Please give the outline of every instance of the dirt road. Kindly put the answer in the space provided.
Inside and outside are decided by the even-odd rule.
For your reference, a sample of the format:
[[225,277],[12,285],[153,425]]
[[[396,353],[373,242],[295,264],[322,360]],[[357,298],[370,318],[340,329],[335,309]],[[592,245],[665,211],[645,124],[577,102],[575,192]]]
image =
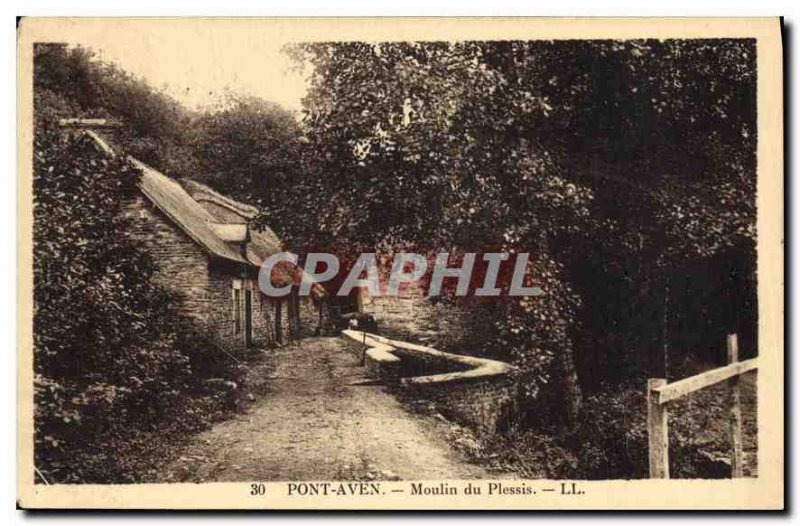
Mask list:
[[166,479],[176,481],[235,481],[415,479],[499,477],[498,473],[489,474],[483,468],[467,462],[462,454],[451,446],[451,425],[434,417],[412,414],[381,386],[356,384],[365,380],[364,369],[338,338],[312,338],[278,349],[266,351],[264,360],[253,368],[250,375],[255,383],[261,383],[248,410],[196,437],[176,461],[166,467]]

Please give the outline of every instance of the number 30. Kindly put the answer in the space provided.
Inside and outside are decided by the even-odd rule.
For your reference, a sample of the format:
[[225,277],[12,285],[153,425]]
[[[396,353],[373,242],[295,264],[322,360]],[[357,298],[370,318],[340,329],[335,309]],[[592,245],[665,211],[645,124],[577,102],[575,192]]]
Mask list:
[[252,483],[250,486],[250,496],[261,496],[265,495],[266,489],[264,483]]

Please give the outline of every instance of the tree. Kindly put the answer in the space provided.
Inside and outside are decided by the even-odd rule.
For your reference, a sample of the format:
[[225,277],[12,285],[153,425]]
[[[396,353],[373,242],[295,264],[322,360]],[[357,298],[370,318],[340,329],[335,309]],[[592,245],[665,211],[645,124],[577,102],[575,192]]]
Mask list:
[[[210,185],[224,194],[261,207],[268,212],[283,210],[286,206],[284,199],[291,186],[295,185],[301,170],[302,131],[293,114],[274,104],[255,97],[229,96],[226,102],[215,110],[204,113],[193,124],[192,150],[200,170],[192,176]],[[283,222],[280,214],[270,213],[270,224],[277,222],[278,226]]]
[[108,118],[120,122],[120,139],[137,158],[175,176],[190,175],[197,168],[188,145],[191,134],[194,115],[165,93],[151,87],[142,79],[135,77],[116,66],[96,59],[93,51],[82,47],[69,47],[65,44],[38,43],[34,49],[34,99],[37,110],[58,118]]
[[152,281],[156,266],[146,250],[128,236],[133,226],[123,207],[138,193],[139,171],[122,156],[108,157],[88,136],[59,128],[46,105],[35,112],[33,173],[34,395],[35,455],[37,468],[51,483],[143,481],[154,457],[145,453],[154,434],[166,441],[203,425],[216,406],[197,393],[202,378],[237,375],[229,360],[221,363],[204,330],[177,314],[173,306],[181,299]]
[[[121,208],[125,198],[135,191],[138,172],[126,161],[104,157],[88,138],[69,138],[44,122],[37,122],[34,145],[34,332],[36,456],[38,466],[57,482],[78,481],[84,475],[93,478],[113,475],[115,468],[108,460],[107,444],[92,441],[102,435],[118,433],[127,426],[147,427],[156,422],[189,379],[189,361],[177,346],[176,318],[169,313],[170,295],[150,283],[153,262],[134,243],[119,235],[129,227]],[[82,469],[71,470],[69,459],[85,459]],[[83,458],[87,447],[94,450],[94,459]]]
[[293,51],[314,66],[311,88],[304,102],[310,156],[306,158],[307,172],[313,174],[319,201],[306,207],[318,210],[316,232],[304,233],[326,245],[331,243],[370,247],[401,247],[412,243],[438,250],[481,251],[493,246],[510,252],[523,251],[534,253],[533,281],[547,289],[547,299],[509,301],[496,313],[498,328],[488,345],[509,349],[523,372],[520,384],[524,393],[535,398],[544,384],[557,377],[566,416],[574,418],[581,398],[574,371],[570,331],[575,330],[576,320],[570,316],[578,300],[561,278],[562,268],[551,258],[549,242],[552,235],[573,230],[587,214],[590,192],[565,180],[546,149],[525,128],[527,120],[545,118],[549,104],[532,92],[520,93],[508,72],[487,66],[500,50],[493,43],[414,43],[380,44],[303,44]]
[[[590,187],[595,197],[592,212],[594,229],[588,230],[586,242],[568,241],[563,259],[571,261],[571,277],[584,299],[588,343],[595,348],[599,345],[592,332],[614,337],[608,341],[608,371],[614,375],[631,358],[655,377],[677,373],[669,368],[670,341],[682,339],[680,334],[670,335],[670,327],[682,313],[708,301],[708,310],[727,309],[718,296],[733,296],[739,312],[723,326],[693,327],[692,331],[719,342],[731,330],[753,334],[756,316],[754,283],[755,253],[755,46],[752,40],[642,40],[557,43],[541,43],[535,57],[544,74],[536,81],[548,98],[565,93],[562,104],[553,104],[552,114],[557,124],[539,132],[564,168],[578,182]],[[722,255],[735,261],[732,280],[717,294],[695,295],[692,301],[677,304],[685,280],[704,266],[715,265],[718,273],[732,265],[714,262]],[[610,305],[607,298],[617,296],[619,303]],[[585,365],[597,370],[597,361]]]
[[752,40],[632,41],[513,41],[505,42],[304,44],[290,50],[300,62],[312,64],[314,73],[304,107],[309,146],[304,159],[305,180],[295,202],[301,202],[305,228],[295,232],[295,239],[314,239],[319,244],[395,249],[412,244],[447,250],[501,249],[531,251],[540,266],[533,279],[554,276],[548,303],[535,313],[514,302],[492,310],[497,318],[497,347],[511,345],[526,372],[525,387],[534,392],[554,375],[562,377],[567,400],[579,400],[571,361],[577,357],[584,387],[608,380],[627,380],[640,374],[667,375],[671,327],[687,304],[674,305],[679,295],[672,284],[729,250],[737,250],[738,283],[744,283],[743,319],[755,319],[752,279],[755,231],[755,49]]

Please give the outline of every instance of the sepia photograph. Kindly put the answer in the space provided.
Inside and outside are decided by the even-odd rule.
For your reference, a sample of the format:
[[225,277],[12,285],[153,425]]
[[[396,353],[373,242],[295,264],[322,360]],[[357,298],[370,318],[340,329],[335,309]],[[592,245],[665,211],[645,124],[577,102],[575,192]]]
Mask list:
[[[780,20],[772,19],[679,22],[502,19],[470,20],[412,20],[22,19],[19,32],[20,148],[20,267],[20,400],[20,479],[33,507],[171,507],[168,493],[227,486],[244,504],[188,502],[178,507],[452,509],[471,506],[504,508],[705,507],[683,482],[738,484],[708,507],[783,507],[783,197]],[[664,484],[682,498],[607,496],[602,483]],[[165,492],[131,504],[84,492],[99,487]]]

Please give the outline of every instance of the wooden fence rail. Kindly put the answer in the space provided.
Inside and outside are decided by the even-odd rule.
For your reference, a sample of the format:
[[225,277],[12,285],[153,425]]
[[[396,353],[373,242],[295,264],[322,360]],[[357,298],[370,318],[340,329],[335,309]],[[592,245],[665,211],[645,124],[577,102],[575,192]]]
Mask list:
[[741,398],[739,382],[741,374],[757,369],[757,358],[743,361],[738,360],[738,340],[736,334],[729,334],[727,338],[727,351],[728,365],[707,371],[697,375],[671,383],[662,378],[652,378],[648,380],[647,391],[647,415],[649,458],[649,478],[669,478],[669,465],[668,420],[667,403],[701,389],[727,380],[729,387],[729,431],[732,448],[731,471],[733,478],[742,477],[742,434]]

